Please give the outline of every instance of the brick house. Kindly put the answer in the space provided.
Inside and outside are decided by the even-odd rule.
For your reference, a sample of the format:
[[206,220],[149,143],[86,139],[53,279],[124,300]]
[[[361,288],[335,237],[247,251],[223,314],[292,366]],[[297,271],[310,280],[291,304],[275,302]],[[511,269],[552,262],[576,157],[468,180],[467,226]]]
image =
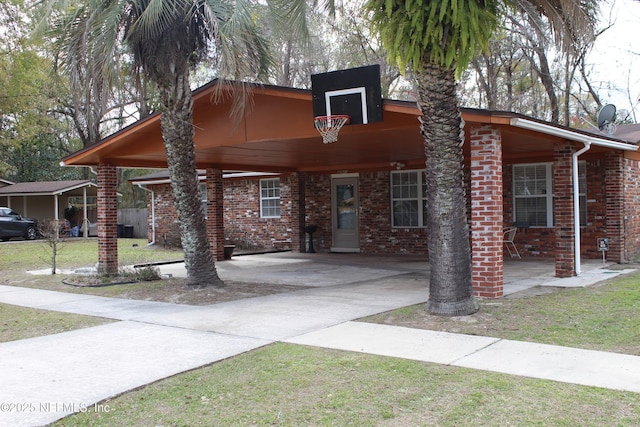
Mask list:
[[[230,241],[260,247],[276,247],[307,251],[305,226],[318,226],[313,236],[316,251],[426,254],[425,206],[422,191],[425,156],[417,119],[419,112],[414,103],[384,100],[384,122],[343,127],[336,143],[324,145],[313,125],[311,91],[271,86],[258,86],[253,89],[252,108],[239,121],[229,117],[231,99],[214,105],[210,100],[216,81],[194,91],[194,112],[196,160],[201,172],[201,185],[212,249],[217,259],[222,259],[223,246]],[[510,112],[462,109],[465,126],[464,149],[475,295],[492,298],[502,296],[503,276],[503,229],[514,224],[519,227],[515,242],[523,257],[554,257],[557,277],[580,274],[580,259],[598,257],[596,238],[609,239],[608,260],[624,263],[640,256],[640,181],[638,145],[612,136],[562,127]],[[102,216],[97,220],[103,225],[101,262],[115,262],[109,227],[114,227],[115,171],[116,167],[166,168],[158,115],[154,115],[64,159],[66,165],[90,165],[98,168],[99,197],[104,197]],[[149,189],[150,235],[154,239],[167,238],[175,227],[168,175],[157,174],[135,180]]]

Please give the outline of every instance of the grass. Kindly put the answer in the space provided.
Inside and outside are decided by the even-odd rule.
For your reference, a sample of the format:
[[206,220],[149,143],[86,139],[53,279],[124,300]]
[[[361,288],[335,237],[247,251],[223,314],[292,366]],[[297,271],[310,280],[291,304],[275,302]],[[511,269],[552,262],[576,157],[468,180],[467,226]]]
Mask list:
[[81,413],[61,420],[55,426],[208,426],[213,425],[236,426],[432,426],[506,426],[510,425],[545,426],[587,426],[640,425],[640,396],[634,394],[437,365],[406,360],[278,343],[202,368],[161,381],[102,403],[110,411]]
[[21,307],[4,304],[0,304],[0,342],[5,342],[64,332],[77,329],[100,325],[111,321],[111,320],[88,316]]
[[[45,241],[39,240],[31,242],[19,242],[0,245],[0,271],[23,271],[51,268],[51,250]],[[147,239],[118,239],[118,256],[119,264],[123,266],[158,261],[166,261],[183,259],[183,254],[181,250],[170,250],[158,246],[147,247]],[[98,261],[98,247],[97,240],[93,239],[86,240],[78,238],[76,239],[69,239],[60,244],[58,248],[57,265],[58,269],[70,269],[95,266]]]
[[477,315],[465,317],[441,317],[427,315],[423,305],[411,306],[363,319],[369,322],[421,328],[458,333],[489,336],[514,340],[528,341],[573,347],[640,355],[640,272],[603,282],[593,287],[574,289],[558,289],[546,294],[523,298],[481,302],[481,308]]
[[[160,286],[160,281],[145,282],[137,284],[98,288],[75,288],[70,286],[62,285],[62,280],[72,276],[65,274],[41,274],[37,275],[25,274],[26,271],[42,270],[51,269],[51,250],[44,241],[0,245],[0,271],[4,272],[0,280],[0,284],[59,291],[114,297],[128,292],[153,289]],[[183,259],[182,251],[161,248],[156,246],[148,248],[146,239],[118,239],[118,258],[120,267],[155,262],[170,261]],[[61,244],[59,254],[57,258],[57,268],[61,270],[71,270],[84,267],[92,267],[96,265],[98,257],[97,240],[70,239]]]

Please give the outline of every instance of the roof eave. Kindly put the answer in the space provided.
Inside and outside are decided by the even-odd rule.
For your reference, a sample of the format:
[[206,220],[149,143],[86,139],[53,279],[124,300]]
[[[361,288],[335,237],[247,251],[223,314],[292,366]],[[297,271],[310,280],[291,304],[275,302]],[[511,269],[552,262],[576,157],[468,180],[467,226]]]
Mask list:
[[510,125],[515,127],[534,131],[566,139],[567,140],[574,141],[606,148],[627,151],[638,151],[639,146],[634,144],[602,138],[596,136],[585,134],[568,128],[564,128],[540,122],[522,117],[512,117],[510,120]]

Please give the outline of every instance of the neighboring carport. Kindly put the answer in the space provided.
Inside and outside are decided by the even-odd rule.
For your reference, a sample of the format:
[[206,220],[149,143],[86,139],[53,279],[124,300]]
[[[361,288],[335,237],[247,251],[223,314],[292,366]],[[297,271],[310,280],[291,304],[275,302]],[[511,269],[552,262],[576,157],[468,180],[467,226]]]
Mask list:
[[64,218],[65,209],[70,206],[71,197],[80,202],[82,206],[82,226],[84,237],[88,237],[89,211],[90,206],[95,210],[97,195],[97,185],[89,180],[67,180],[65,181],[47,181],[15,183],[0,188],[0,205],[10,207],[26,217],[30,217],[42,221],[48,219],[59,220]]

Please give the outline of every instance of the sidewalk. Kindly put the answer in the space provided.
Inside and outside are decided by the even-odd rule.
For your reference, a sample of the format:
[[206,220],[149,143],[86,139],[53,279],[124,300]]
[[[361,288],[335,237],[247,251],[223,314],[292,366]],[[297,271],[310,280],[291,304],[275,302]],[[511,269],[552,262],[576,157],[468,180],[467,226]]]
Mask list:
[[[111,318],[117,322],[80,330],[0,344],[0,362],[3,367],[0,379],[0,404],[6,405],[0,413],[0,426],[30,426],[47,424],[113,396],[175,374],[209,364],[277,341],[378,354],[620,390],[640,392],[640,357],[480,337],[353,322],[358,318],[426,301],[427,287],[419,265],[411,263],[403,266],[378,262],[368,265],[343,265],[330,259],[323,264],[287,257],[257,257],[223,265],[220,272],[229,275],[261,275],[284,282],[315,283],[315,288],[206,306],[190,306],[148,301],[137,301],[5,286],[0,286],[0,302],[10,304]],[[593,272],[592,281],[606,277]],[[622,272],[607,272],[606,279]],[[178,274],[180,266],[171,266]]]

